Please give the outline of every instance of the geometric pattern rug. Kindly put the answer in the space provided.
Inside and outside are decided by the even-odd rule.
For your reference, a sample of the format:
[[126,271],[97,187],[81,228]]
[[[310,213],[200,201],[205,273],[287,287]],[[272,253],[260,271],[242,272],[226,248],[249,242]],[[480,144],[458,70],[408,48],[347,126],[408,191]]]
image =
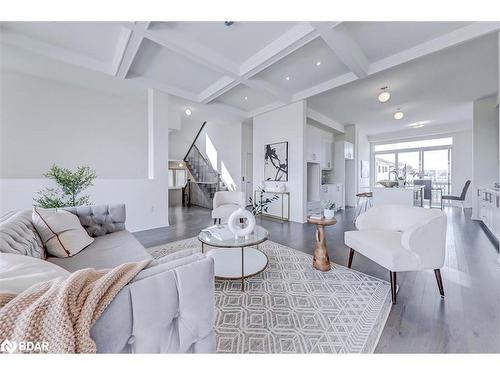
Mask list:
[[[330,271],[326,272],[318,271],[312,267],[312,256],[271,241],[267,241],[258,246],[269,258],[267,269],[259,274],[245,280],[245,292],[241,292],[241,282],[237,280],[215,280],[216,319],[215,326],[218,353],[373,353],[385,324],[392,305],[389,283],[379,279],[333,263]],[[200,242],[195,237],[147,249],[155,259],[186,248],[201,248]]]

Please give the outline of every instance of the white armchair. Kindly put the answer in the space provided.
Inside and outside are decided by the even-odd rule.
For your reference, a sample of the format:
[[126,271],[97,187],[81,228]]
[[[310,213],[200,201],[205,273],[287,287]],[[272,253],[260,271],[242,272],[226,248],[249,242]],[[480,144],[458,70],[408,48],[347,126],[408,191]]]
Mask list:
[[226,221],[233,212],[239,208],[245,208],[245,195],[243,192],[235,191],[220,191],[215,193],[213,200],[213,204],[212,217],[214,220],[214,224],[216,224],[218,219],[220,225],[221,220]]
[[444,298],[444,292],[440,269],[444,264],[446,245],[446,234],[447,224],[446,215],[441,211],[415,207],[392,205],[380,205],[372,208],[357,218],[356,223],[357,231],[345,231],[345,243],[350,249],[348,267],[351,268],[354,253],[357,251],[390,271],[392,302],[396,304],[396,272],[433,269],[435,274],[440,294]]

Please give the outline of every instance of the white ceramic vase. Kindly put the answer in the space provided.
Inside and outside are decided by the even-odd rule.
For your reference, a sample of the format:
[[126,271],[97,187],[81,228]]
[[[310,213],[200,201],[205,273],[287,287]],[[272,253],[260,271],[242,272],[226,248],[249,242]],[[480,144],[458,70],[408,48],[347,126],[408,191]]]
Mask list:
[[335,210],[333,209],[324,209],[324,214],[323,212],[325,219],[333,219],[335,215]]

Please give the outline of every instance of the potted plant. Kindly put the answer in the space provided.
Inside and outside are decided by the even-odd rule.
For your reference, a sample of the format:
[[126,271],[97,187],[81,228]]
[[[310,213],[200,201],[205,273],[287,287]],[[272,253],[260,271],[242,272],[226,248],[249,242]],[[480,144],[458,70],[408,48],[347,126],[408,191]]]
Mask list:
[[38,192],[34,200],[34,205],[38,207],[45,208],[71,207],[91,204],[89,195],[81,195],[82,192],[92,185],[96,177],[95,171],[88,166],[83,166],[79,167],[74,171],[54,165],[53,165],[48,172],[44,174],[45,177],[53,180],[57,186],[56,188],[47,188]]
[[327,219],[333,219],[335,215],[335,210],[336,206],[335,202],[334,202],[330,200],[325,200],[327,201],[322,201],[321,204],[323,208],[323,214],[326,220]]

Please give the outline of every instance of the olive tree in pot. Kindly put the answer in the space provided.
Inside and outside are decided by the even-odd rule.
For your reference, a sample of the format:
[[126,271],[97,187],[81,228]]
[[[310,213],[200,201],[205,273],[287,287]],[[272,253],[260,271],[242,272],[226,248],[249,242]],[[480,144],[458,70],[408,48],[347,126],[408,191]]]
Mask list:
[[44,174],[44,177],[51,179],[57,184],[57,188],[47,188],[39,191],[34,199],[34,206],[44,208],[73,207],[91,204],[89,195],[81,195],[82,192],[92,185],[96,177],[96,172],[88,166],[80,166],[74,171],[66,168],[62,168],[54,164],[48,172]]

